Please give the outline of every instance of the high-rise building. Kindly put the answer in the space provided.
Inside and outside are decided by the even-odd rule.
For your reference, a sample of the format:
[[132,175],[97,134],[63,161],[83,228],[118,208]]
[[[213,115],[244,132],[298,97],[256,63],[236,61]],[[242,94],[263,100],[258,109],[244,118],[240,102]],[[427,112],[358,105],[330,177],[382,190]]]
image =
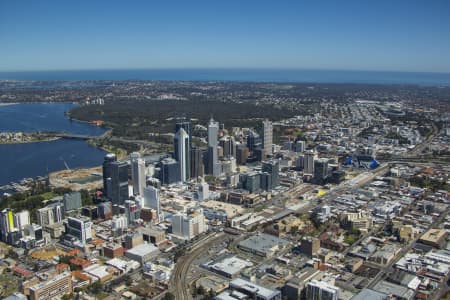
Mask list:
[[111,178],[111,163],[118,161],[116,155],[112,153],[108,153],[104,158],[104,161],[102,166],[103,174],[103,182],[104,194],[109,197],[108,192],[112,192],[107,189],[111,187],[108,186],[108,179]]
[[301,153],[305,151],[305,146],[306,148],[305,141],[301,140],[297,140],[299,141],[296,141],[294,148],[295,152],[299,152]]
[[270,156],[272,155],[273,135],[273,125],[271,121],[267,120],[266,120],[264,121],[263,122],[263,145],[264,153],[266,156]]
[[183,128],[186,133],[188,134],[189,138],[189,145],[191,149],[192,147],[192,124],[191,122],[187,120],[183,120],[176,123],[175,128],[175,133],[177,133],[181,127],[182,128]]
[[121,205],[129,198],[128,179],[128,166],[127,162],[123,161],[118,161],[110,163],[110,179],[108,182],[109,187],[108,188],[108,198],[110,198],[113,204]]
[[63,198],[64,210],[66,212],[68,211],[80,209],[82,206],[81,193],[79,192],[70,192],[72,193],[68,193],[64,194]]
[[190,177],[193,178],[203,177],[204,173],[203,155],[203,151],[200,148],[196,147],[192,147],[190,153],[190,158],[191,168],[190,173],[191,171]]
[[226,157],[235,157],[236,155],[236,143],[233,137],[227,136],[225,136],[220,139],[219,143],[223,150],[223,156]]
[[241,174],[240,176],[240,180],[242,187],[243,188],[251,193],[255,193],[259,191],[260,189],[260,174],[256,172],[250,172],[252,173],[245,174]]
[[249,154],[249,148],[242,144],[238,144],[236,147],[236,160],[237,164],[241,165],[245,165],[247,162],[247,161]]
[[313,278],[306,286],[306,298],[312,300],[338,300],[339,298],[339,288],[324,281],[318,281],[314,279]]
[[197,184],[197,199],[200,201],[204,201],[208,199],[209,197],[209,185],[202,179],[200,183]]
[[305,152],[303,162],[303,172],[306,174],[314,175],[314,152],[310,151],[306,151],[308,152]]
[[38,224],[42,226],[51,225],[55,223],[58,223],[62,221],[64,217],[64,211],[63,204],[59,203],[54,203],[42,208],[37,210],[37,220]]
[[71,217],[70,216],[64,224],[65,226],[65,231],[66,235],[68,235],[74,238],[75,238],[81,242],[84,243],[88,242],[92,240],[92,226],[93,224],[88,218],[84,217],[77,218]]
[[1,236],[1,240],[8,243],[13,244],[20,239],[20,234],[19,230],[16,226],[14,220],[14,214],[12,210],[8,208],[3,210],[0,214]]
[[189,136],[183,128],[180,128],[175,135],[174,140],[174,154],[175,158],[178,162],[180,167],[180,179],[184,182],[190,178],[190,145]]
[[143,195],[143,192],[146,185],[145,162],[140,156],[139,152],[134,152],[130,154],[131,168],[131,174],[133,186],[133,194],[136,195]]
[[246,135],[246,139],[247,147],[248,147],[250,151],[254,151],[257,148],[261,146],[261,139],[258,133],[255,132],[251,130],[249,130],[247,137]]
[[208,160],[207,173],[216,177],[220,175],[220,170],[218,160],[218,139],[219,123],[215,121],[211,118],[211,119],[208,125]]
[[181,180],[180,166],[178,162],[174,159],[170,158],[166,158],[161,161],[160,180],[162,184],[170,184],[178,182]]
[[328,160],[323,158],[314,161],[314,180],[318,183],[323,183],[324,181],[328,176]]
[[159,193],[159,189],[156,188],[152,186],[149,186],[144,189],[144,208],[148,208],[155,209],[158,215],[158,217],[161,213],[160,198]]
[[205,218],[203,213],[203,209],[197,208],[186,215],[179,213],[172,217],[172,233],[176,236],[181,238],[190,240],[191,239],[207,230],[207,226],[205,222]]
[[18,212],[14,214],[14,226],[20,230],[24,230],[23,229],[25,226],[30,224],[30,218],[29,211],[25,210],[24,211]]
[[311,257],[317,254],[320,249],[320,241],[318,238],[310,237],[304,237],[301,241],[300,247],[300,251],[301,253]]
[[262,163],[262,172],[264,172],[270,174],[271,178],[271,185],[267,187],[267,190],[271,190],[279,186],[279,162],[276,160],[269,160],[271,161],[266,161]]

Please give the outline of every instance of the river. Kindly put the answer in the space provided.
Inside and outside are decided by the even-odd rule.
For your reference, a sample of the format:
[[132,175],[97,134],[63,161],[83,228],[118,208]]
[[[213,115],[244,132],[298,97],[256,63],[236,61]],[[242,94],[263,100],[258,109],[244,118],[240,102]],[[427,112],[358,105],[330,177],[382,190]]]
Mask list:
[[[66,168],[66,163],[69,168],[89,167],[97,166],[102,163],[105,152],[89,145],[84,140],[60,139],[55,141],[18,144],[0,144],[0,186],[19,181],[24,178],[32,178],[46,175],[51,172]],[[64,103],[29,103],[23,104],[0,105],[0,132],[15,132],[20,131],[25,132],[50,131],[89,135],[101,135],[106,129],[84,123],[71,120],[63,113],[73,108],[76,104]]]

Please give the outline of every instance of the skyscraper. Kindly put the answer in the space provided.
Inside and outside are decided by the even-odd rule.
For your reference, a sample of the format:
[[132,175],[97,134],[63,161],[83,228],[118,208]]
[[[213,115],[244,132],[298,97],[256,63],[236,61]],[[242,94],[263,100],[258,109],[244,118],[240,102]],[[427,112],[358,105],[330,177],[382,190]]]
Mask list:
[[188,135],[189,137],[189,145],[191,149],[192,147],[192,124],[191,122],[187,120],[183,120],[176,123],[175,128],[175,133],[177,133],[181,127],[182,128],[183,128]]
[[159,216],[161,212],[160,201],[159,193],[159,189],[156,188],[152,186],[149,186],[144,189],[144,208],[148,208],[155,209],[158,215]]
[[190,157],[191,171],[190,169],[191,175],[190,173],[191,178],[203,177],[204,173],[203,155],[203,151],[200,148],[196,147],[192,147],[190,153]]
[[207,170],[208,174],[210,174],[214,176],[218,176],[220,175],[220,171],[218,163],[218,154],[217,150],[218,142],[218,137],[219,123],[215,121],[211,118],[209,123],[208,126],[208,166]]
[[112,163],[117,161],[117,159],[116,155],[112,153],[109,153],[105,156],[102,168],[103,170],[103,182],[104,194],[107,196],[111,196],[109,195],[108,194],[108,188],[110,188],[108,185],[108,178],[111,178],[111,165]]
[[273,155],[272,154],[273,136],[273,127],[272,122],[267,119],[263,121],[263,143],[264,155],[269,156]]
[[307,299],[316,300],[324,300],[322,299],[331,300],[338,300],[339,298],[339,288],[326,282],[313,279],[306,286],[306,297]]
[[303,162],[303,172],[306,174],[310,174],[310,175],[314,174],[314,152],[312,151],[307,151],[306,153],[305,151]]
[[271,190],[279,185],[279,162],[275,160],[273,160],[269,161],[263,162],[262,167],[262,171],[266,173],[270,174],[271,179],[270,180],[270,185],[266,187],[268,189],[266,190]]
[[145,165],[145,161],[144,160],[140,158],[140,154],[138,152],[134,152],[130,154],[131,166],[131,174],[133,186],[133,194],[136,195],[143,195],[144,189],[146,185]]
[[107,185],[109,185],[108,190],[108,196],[111,200],[113,204],[121,205],[129,198],[128,185],[128,166],[127,162],[123,161],[117,161],[110,164],[110,179]]
[[180,128],[176,134],[174,138],[174,152],[175,158],[178,162],[180,167],[180,175],[181,181],[187,181],[190,177],[190,155],[189,136],[183,128]]
[[323,158],[314,161],[314,180],[318,183],[323,183],[324,181],[328,176],[328,160]]
[[162,184],[170,184],[181,181],[180,172],[180,164],[175,159],[171,158],[166,158],[161,161],[161,163],[160,180]]

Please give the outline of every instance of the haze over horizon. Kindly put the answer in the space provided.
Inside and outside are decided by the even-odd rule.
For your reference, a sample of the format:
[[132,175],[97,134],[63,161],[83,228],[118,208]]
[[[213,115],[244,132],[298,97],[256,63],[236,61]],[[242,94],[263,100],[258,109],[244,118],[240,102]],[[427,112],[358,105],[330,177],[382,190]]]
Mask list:
[[26,1],[0,2],[0,72],[15,71],[125,69],[234,69],[279,69],[352,70],[450,73],[450,2],[442,0],[430,2],[422,1],[379,1],[371,3],[356,1],[319,1],[312,3],[301,1],[250,1],[242,3],[235,0],[223,2],[199,1],[192,2],[178,1],[151,2],[143,1],[126,2],[116,1],[89,1],[65,2],[48,0],[36,2]]

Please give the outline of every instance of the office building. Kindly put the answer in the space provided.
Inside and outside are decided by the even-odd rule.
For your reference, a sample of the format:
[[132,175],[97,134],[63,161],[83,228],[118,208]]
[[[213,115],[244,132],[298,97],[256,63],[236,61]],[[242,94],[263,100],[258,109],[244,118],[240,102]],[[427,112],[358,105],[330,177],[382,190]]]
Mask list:
[[197,147],[192,147],[190,151],[190,165],[191,163],[190,177],[195,179],[199,177],[203,177],[204,173],[203,152],[204,151]]
[[208,152],[207,156],[208,160],[207,169],[207,173],[214,176],[218,177],[220,174],[218,159],[218,139],[219,123],[215,121],[211,117],[211,119],[208,125]]
[[328,175],[328,160],[323,158],[314,161],[314,180],[318,183],[322,183],[327,179]]
[[24,236],[29,236],[33,238],[37,241],[39,241],[43,239],[43,235],[42,226],[35,224],[29,224],[25,226],[24,227],[23,232],[24,230]]
[[123,161],[119,161],[111,163],[111,175],[109,183],[110,183],[110,188],[108,189],[112,192],[108,196],[111,200],[113,204],[122,205],[125,200],[129,198],[128,177],[128,166],[127,162]]
[[136,195],[143,195],[144,189],[146,185],[146,172],[145,161],[141,158],[139,153],[138,152],[134,152],[130,154],[131,168],[131,174],[133,186],[133,194]]
[[72,193],[68,193],[64,194],[63,198],[64,210],[65,212],[80,209],[82,206],[81,193],[79,192],[70,192]]
[[183,128],[186,133],[188,134],[189,138],[189,147],[192,148],[192,124],[191,122],[187,120],[183,120],[176,123],[175,128],[175,133],[177,133],[181,127],[182,128]]
[[238,144],[236,147],[236,160],[237,164],[241,165],[245,165],[249,156],[249,148],[242,144]]
[[0,215],[1,235],[1,239],[2,241],[10,244],[14,244],[19,241],[20,237],[20,229],[16,227],[14,220],[14,214],[12,210],[8,208],[2,211]]
[[16,228],[20,231],[24,229],[25,226],[30,224],[30,218],[29,211],[25,210],[23,210],[23,211],[15,213],[14,216],[14,220],[15,228]]
[[306,286],[306,298],[310,300],[338,300],[339,298],[339,288],[329,284],[329,283],[322,281],[318,281],[314,279],[313,278]]
[[70,272],[66,271],[44,282],[42,282],[29,288],[30,300],[44,300],[59,299],[63,295],[72,293],[72,276]]
[[187,181],[190,177],[190,147],[189,136],[183,128],[180,128],[175,135],[174,140],[174,158],[178,161],[180,170],[180,178],[182,182]]
[[83,243],[84,243],[88,242],[92,240],[92,222],[87,218],[83,217],[79,218],[69,217],[65,223],[64,222],[65,228],[65,234],[76,239]]
[[202,208],[197,208],[186,215],[179,213],[172,217],[172,234],[180,238],[189,240],[202,233],[207,230],[207,226],[205,222],[205,219]]
[[139,233],[130,233],[126,235],[124,241],[124,245],[126,249],[130,249],[135,247],[139,245],[144,243],[143,239],[143,235]]
[[300,252],[310,257],[315,256],[318,252],[320,249],[320,241],[318,238],[310,237],[304,237],[301,241],[300,248]]
[[38,224],[42,226],[51,225],[55,223],[58,223],[62,221],[64,216],[63,212],[64,210],[63,205],[59,203],[55,203],[53,204],[37,210],[37,220]]
[[294,148],[295,152],[303,153],[304,152],[306,148],[306,144],[305,141],[301,140],[297,140],[295,143]]
[[264,172],[270,174],[271,178],[271,185],[267,187],[267,190],[271,190],[279,186],[279,162],[276,160],[271,160],[262,163],[262,172]]
[[310,151],[306,151],[308,152],[305,152],[303,162],[303,173],[306,174],[313,175],[314,173],[314,152]]
[[109,197],[108,192],[110,193],[112,192],[107,189],[111,187],[108,184],[108,179],[112,178],[111,177],[111,165],[112,163],[117,161],[117,159],[116,155],[112,153],[108,153],[104,158],[103,165],[102,163],[103,178],[103,182],[104,194]]
[[240,176],[240,180],[242,187],[243,188],[251,193],[256,193],[260,191],[260,185],[261,187],[260,180],[260,174],[256,172],[250,172],[252,173],[245,174],[241,174]]
[[263,141],[262,141],[264,153],[265,156],[270,156],[272,155],[273,135],[273,125],[271,121],[267,120],[263,121]]
[[152,186],[149,186],[144,189],[144,208],[150,208],[156,210],[157,216],[161,215],[161,209],[160,200],[159,189],[156,188]]
[[209,199],[209,186],[203,179],[196,185],[197,195],[197,200],[200,201],[204,201]]
[[219,142],[220,147],[222,147],[223,151],[223,156],[226,157],[235,157],[236,155],[236,143],[233,137],[227,136],[225,136],[221,138]]
[[162,184],[170,184],[178,182],[181,180],[180,166],[178,162],[174,159],[170,158],[166,158],[161,161],[160,180]]
[[108,201],[107,202],[103,202],[99,204],[98,205],[98,217],[105,220],[111,219],[113,214],[112,213],[112,203]]

